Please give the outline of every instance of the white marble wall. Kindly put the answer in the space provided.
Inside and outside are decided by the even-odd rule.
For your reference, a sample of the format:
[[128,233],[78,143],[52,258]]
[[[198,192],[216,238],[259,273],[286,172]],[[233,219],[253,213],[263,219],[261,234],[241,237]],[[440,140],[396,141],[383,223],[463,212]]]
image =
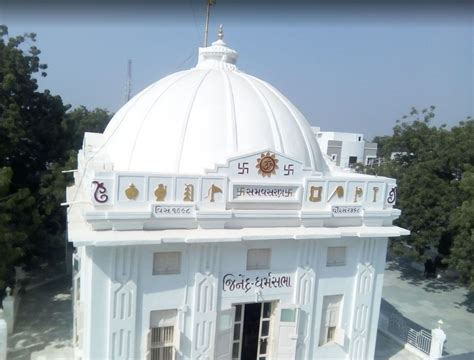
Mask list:
[[3,317],[3,312],[1,308],[0,311],[0,360],[6,360],[7,352],[7,326],[6,322]]
[[[178,309],[178,323],[179,351],[177,359],[213,359],[218,312],[231,308],[232,304],[260,301],[277,301],[281,304],[294,304],[300,314],[297,331],[296,359],[308,359],[335,354],[352,359],[370,359],[373,354],[380,301],[386,239],[348,237],[336,239],[322,239],[255,241],[200,244],[168,244],[139,246],[90,248],[85,252],[89,260],[82,263],[84,304],[84,358],[99,358],[122,359],[145,358],[151,311],[171,309]],[[318,342],[322,315],[322,300],[325,295],[343,295],[340,325],[345,335],[342,345],[319,346]],[[245,274],[251,278],[268,272],[291,275],[291,287],[255,289],[247,291],[223,291],[223,278],[226,273]],[[167,275],[153,275],[153,253],[159,251],[181,251],[181,274]],[[246,270],[246,256],[248,248],[261,248],[272,247],[271,268],[267,270]],[[327,246],[346,246],[346,265],[326,267]]]

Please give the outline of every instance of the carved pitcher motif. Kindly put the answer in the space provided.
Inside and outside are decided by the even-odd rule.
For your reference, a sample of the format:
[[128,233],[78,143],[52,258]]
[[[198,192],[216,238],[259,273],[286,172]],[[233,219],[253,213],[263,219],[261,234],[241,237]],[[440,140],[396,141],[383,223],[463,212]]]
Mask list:
[[166,185],[160,183],[156,188],[154,192],[155,198],[156,196],[156,201],[164,201],[166,197],[167,190],[167,186],[164,186]]

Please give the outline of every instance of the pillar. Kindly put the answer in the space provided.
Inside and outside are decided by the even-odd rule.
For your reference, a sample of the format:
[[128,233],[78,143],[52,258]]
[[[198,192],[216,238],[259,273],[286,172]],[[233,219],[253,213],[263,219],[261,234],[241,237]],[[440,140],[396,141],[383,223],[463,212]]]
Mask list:
[[442,329],[438,328],[431,331],[432,337],[430,351],[430,359],[437,359],[442,357],[444,343],[446,339],[446,335]]
[[4,310],[0,309],[0,360],[6,360],[7,352],[7,324],[4,318],[3,317],[3,311]]
[[15,300],[13,296],[11,296],[11,289],[7,286],[6,291],[7,296],[3,299],[2,303],[3,309],[3,315],[5,322],[6,320],[8,334],[11,334],[13,332],[15,315],[14,312],[14,300]]

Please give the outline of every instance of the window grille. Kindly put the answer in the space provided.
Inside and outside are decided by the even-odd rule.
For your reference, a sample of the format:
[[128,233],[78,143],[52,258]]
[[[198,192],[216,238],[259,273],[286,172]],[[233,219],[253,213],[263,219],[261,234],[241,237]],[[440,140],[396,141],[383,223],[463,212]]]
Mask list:
[[174,350],[173,346],[174,336],[174,326],[166,326],[164,327],[157,327],[151,329],[151,342],[150,346],[151,354],[151,360],[174,360]]

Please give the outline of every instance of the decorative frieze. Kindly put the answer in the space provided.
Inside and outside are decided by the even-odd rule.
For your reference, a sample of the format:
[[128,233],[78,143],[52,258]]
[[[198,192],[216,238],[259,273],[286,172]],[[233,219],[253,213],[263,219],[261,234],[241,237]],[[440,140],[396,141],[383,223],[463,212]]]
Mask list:
[[122,172],[97,172],[91,180],[91,200],[96,212],[87,218],[96,221],[100,218],[98,211],[113,208],[115,221],[122,212],[128,221],[132,219],[135,211],[142,220],[148,210],[151,219],[162,218],[188,218],[197,219],[200,212],[205,211],[206,221],[210,221],[213,213],[219,218],[218,213],[239,210],[273,210],[277,209],[301,210],[301,219],[313,216],[356,218],[363,218],[366,210],[370,210],[370,217],[380,210],[391,209],[396,201],[396,187],[392,179],[380,177],[376,179],[359,176],[352,173],[346,176],[342,173],[332,176],[327,176],[304,169],[301,163],[277,153],[266,151],[230,159],[227,164],[208,171],[205,175],[193,176],[166,174],[146,174]]
[[[377,206],[382,209],[386,206],[390,207],[394,205],[396,200],[396,186],[392,184],[386,184],[382,182],[343,181],[323,180],[314,181],[310,179],[301,179],[297,182],[291,183],[243,181],[235,182],[230,178],[220,178],[204,176],[191,178],[186,177],[135,176],[118,173],[113,181],[108,175],[105,179],[98,174],[91,183],[91,201],[96,206],[113,204],[115,200],[120,204],[155,203],[177,203],[181,202],[201,204],[205,203],[260,202],[264,201],[287,202],[299,202],[302,206],[319,207],[345,204],[350,205],[359,204],[365,207],[372,207]],[[118,183],[118,192],[114,195],[113,188],[113,183]],[[383,204],[381,196],[385,187],[386,192]],[[305,188],[305,196],[300,196]]]

